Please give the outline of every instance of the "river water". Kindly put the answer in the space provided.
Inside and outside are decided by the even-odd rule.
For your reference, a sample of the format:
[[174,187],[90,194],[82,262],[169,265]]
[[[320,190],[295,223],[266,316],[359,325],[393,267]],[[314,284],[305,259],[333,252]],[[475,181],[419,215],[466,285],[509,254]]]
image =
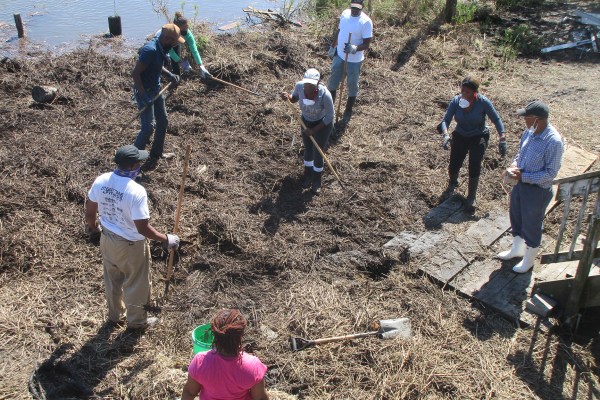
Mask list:
[[[17,54],[30,54],[35,51],[51,51],[57,53],[62,53],[78,47],[101,44],[109,41],[101,38],[108,33],[108,17],[115,14],[120,15],[123,35],[119,42],[125,48],[139,47],[147,36],[157,31],[166,22],[166,17],[154,10],[153,5],[158,3],[165,4],[172,18],[175,11],[183,9],[185,15],[188,19],[209,23],[215,30],[222,25],[237,21],[245,22],[247,16],[242,10],[249,5],[259,9],[267,9],[278,10],[284,0],[195,0],[191,1],[169,0],[50,0],[43,1],[29,0],[0,0],[0,56],[11,56]],[[13,14],[21,14],[25,29],[26,40],[18,39]]]

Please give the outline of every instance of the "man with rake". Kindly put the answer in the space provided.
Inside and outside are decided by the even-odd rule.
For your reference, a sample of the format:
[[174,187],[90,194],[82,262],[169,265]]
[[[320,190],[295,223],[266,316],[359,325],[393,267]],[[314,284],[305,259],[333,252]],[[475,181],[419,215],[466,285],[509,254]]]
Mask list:
[[134,144],[139,150],[144,150],[149,141],[152,134],[154,119],[156,123],[153,143],[150,152],[150,158],[144,166],[144,170],[150,170],[154,168],[163,154],[164,143],[168,122],[164,95],[157,96],[160,90],[160,74],[168,75],[172,90],[178,85],[180,77],[167,70],[164,66],[169,61],[168,52],[179,43],[185,43],[185,39],[181,37],[179,27],[174,24],[166,24],[162,28],[159,36],[154,38],[144,45],[139,53],[139,57],[132,72],[134,83],[134,92],[140,114],[141,128]]
[[[334,37],[334,41],[328,52],[329,57],[332,58],[331,74],[328,81],[327,85],[335,104],[336,94],[341,82],[345,63],[348,95],[345,109],[342,120],[342,128],[346,126],[351,119],[353,106],[356,100],[359,88],[359,79],[362,63],[364,59],[364,51],[369,48],[373,34],[373,24],[369,16],[362,11],[363,7],[363,0],[351,0],[350,8],[343,11],[340,17],[339,25]],[[349,43],[345,42],[351,32],[352,35]],[[347,56],[347,62],[344,61]]]
[[105,173],[96,179],[88,193],[85,214],[87,231],[91,235],[101,233],[100,246],[102,255],[106,297],[109,311],[109,320],[115,324],[123,323],[126,318],[128,327],[133,329],[151,327],[159,321],[156,317],[148,317],[144,306],[149,303],[151,292],[151,276],[150,272],[151,260],[148,239],[162,242],[165,249],[176,249],[179,245],[178,235],[159,233],[149,222],[149,210],[146,189],[134,181],[141,168],[141,163],[149,157],[148,151],[140,150],[131,144],[118,149],[114,159],[118,167],[112,172]]

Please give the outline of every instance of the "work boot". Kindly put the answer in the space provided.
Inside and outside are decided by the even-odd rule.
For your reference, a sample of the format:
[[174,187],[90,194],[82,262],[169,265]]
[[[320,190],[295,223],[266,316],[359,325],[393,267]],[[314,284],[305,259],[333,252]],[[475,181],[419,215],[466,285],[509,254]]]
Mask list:
[[517,273],[525,273],[529,271],[534,265],[536,257],[538,253],[539,247],[534,248],[527,246],[524,257],[523,257],[522,261],[513,267],[513,271]]
[[526,247],[525,241],[522,237],[518,236],[514,236],[512,245],[510,250],[504,251],[497,254],[497,257],[502,260],[509,260],[513,258],[519,257],[523,257],[525,255]]
[[312,188],[311,190],[314,195],[319,195],[321,191],[322,176],[322,172],[319,172],[313,171],[313,175]]
[[313,169],[312,167],[306,167],[305,165],[302,183],[302,188],[306,189],[310,187],[312,179],[312,175]]
[[465,205],[465,210],[470,213],[474,213],[476,208],[476,197],[479,180],[479,177],[469,177],[468,190],[468,194]]
[[347,98],[347,101],[344,113],[342,119],[343,123],[346,125],[348,124],[352,115],[352,109],[354,104],[356,100],[356,96],[352,96]]
[[440,196],[439,202],[441,203],[445,201],[451,197],[454,193],[455,190],[458,186],[458,174],[450,174],[448,186]]
[[336,90],[332,90],[330,91],[332,98],[334,104],[335,104],[336,96],[337,91]]
[[151,157],[147,159],[147,160],[142,166],[141,171],[150,171],[155,169],[159,161],[159,158]]

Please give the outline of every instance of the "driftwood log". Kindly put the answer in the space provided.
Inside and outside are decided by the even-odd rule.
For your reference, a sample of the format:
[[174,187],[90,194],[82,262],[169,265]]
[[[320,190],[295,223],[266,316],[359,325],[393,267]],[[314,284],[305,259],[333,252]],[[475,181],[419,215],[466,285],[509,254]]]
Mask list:
[[54,87],[50,86],[34,86],[32,89],[32,96],[33,100],[39,103],[52,103],[55,99],[58,93],[58,89]]

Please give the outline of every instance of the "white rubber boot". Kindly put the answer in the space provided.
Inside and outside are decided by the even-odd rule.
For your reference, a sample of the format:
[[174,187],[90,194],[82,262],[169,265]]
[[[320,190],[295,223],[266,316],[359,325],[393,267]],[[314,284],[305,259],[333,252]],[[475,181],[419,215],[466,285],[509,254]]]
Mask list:
[[529,271],[534,265],[535,260],[538,253],[539,247],[533,248],[527,246],[524,257],[523,257],[522,261],[513,267],[513,271],[517,273],[525,273]]
[[497,254],[497,258],[504,260],[509,260],[513,258],[519,257],[523,257],[525,255],[526,247],[525,241],[522,237],[518,236],[514,236],[512,245],[510,250],[504,251]]

